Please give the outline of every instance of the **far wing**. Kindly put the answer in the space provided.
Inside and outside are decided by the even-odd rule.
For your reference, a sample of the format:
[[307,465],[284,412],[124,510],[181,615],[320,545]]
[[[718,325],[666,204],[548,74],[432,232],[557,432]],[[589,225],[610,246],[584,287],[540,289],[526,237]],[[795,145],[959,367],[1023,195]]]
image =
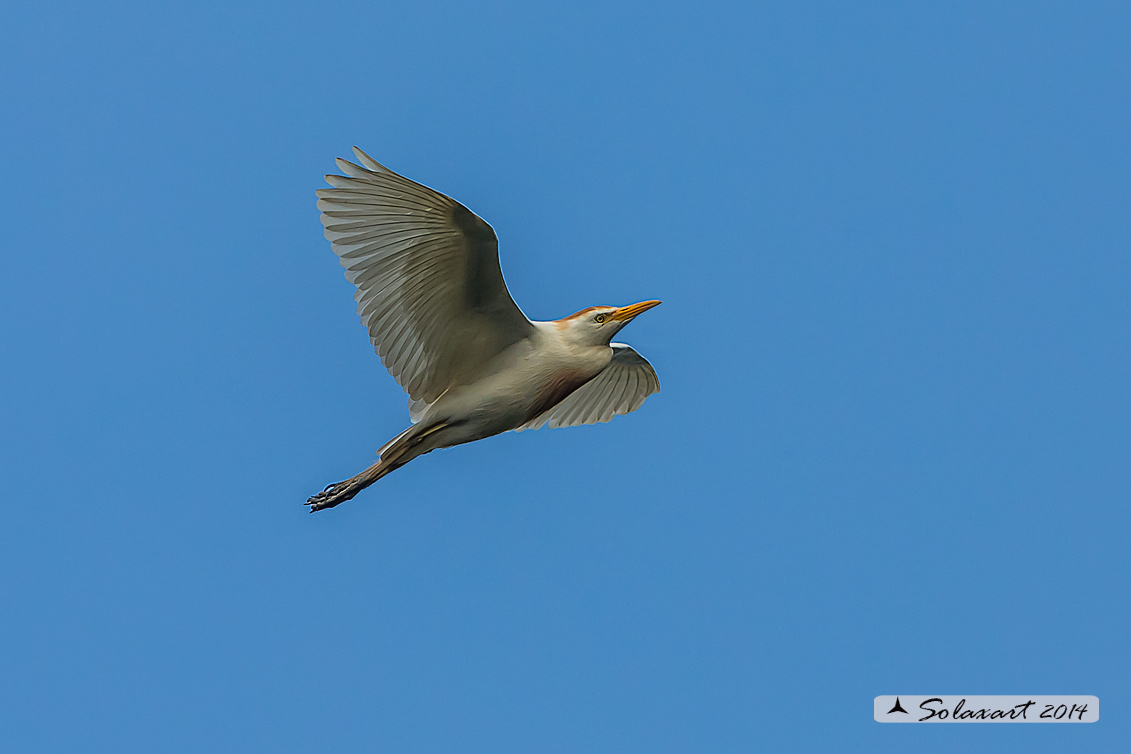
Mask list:
[[656,373],[650,364],[631,347],[621,343],[611,343],[614,353],[612,361],[601,373],[546,412],[515,430],[538,429],[544,426],[554,428],[608,422],[616,415],[626,414],[637,410],[649,395],[659,392],[660,386]]
[[530,335],[534,328],[508,294],[500,268],[496,234],[486,222],[452,199],[389,170],[355,147],[361,166],[342,159],[336,162],[345,176],[325,176],[332,188],[317,191],[324,231],[356,291],[358,312],[383,363],[410,397],[417,414],[451,386],[472,381],[485,363],[509,346]]

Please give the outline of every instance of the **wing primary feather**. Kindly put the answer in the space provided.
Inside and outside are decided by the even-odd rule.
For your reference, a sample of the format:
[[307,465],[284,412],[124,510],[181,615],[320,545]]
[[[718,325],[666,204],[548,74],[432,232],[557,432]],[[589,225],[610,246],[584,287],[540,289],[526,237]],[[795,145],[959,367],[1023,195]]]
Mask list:
[[338,168],[347,175],[358,178],[366,178],[373,174],[364,168],[344,158],[337,158],[335,162]]
[[382,173],[391,173],[392,171],[375,160],[356,145],[351,148],[360,163],[370,170]]

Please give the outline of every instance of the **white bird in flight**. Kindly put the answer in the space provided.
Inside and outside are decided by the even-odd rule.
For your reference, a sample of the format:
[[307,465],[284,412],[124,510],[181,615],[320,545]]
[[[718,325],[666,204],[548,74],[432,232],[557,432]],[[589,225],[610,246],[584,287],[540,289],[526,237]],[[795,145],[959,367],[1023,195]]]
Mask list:
[[336,165],[345,175],[326,175],[330,188],[316,191],[325,233],[356,291],[359,314],[385,367],[408,394],[411,426],[380,448],[377,462],[352,478],[332,485],[307,500],[312,512],[336,506],[406,463],[433,450],[478,440],[507,431],[592,424],[634,411],[661,386],[651,365],[630,346],[611,342],[613,336],[639,314],[661,303],[652,299],[624,307],[594,306],[557,321],[530,321],[509,295],[500,269],[497,238],[491,226],[455,200],[393,172],[354,147],[360,165],[339,158]]

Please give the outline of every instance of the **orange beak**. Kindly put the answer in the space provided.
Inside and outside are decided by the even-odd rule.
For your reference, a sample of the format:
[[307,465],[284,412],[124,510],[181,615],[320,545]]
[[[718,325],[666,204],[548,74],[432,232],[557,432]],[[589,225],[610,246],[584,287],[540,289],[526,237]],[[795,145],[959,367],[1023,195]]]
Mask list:
[[660,305],[661,301],[655,300],[648,300],[620,308],[611,313],[611,318],[614,320],[627,322],[643,312]]

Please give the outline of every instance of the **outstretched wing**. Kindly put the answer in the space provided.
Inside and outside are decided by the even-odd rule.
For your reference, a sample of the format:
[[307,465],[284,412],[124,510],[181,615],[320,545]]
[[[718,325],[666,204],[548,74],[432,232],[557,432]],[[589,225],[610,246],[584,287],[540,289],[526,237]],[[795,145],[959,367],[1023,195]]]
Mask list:
[[316,192],[326,236],[344,268],[347,279],[355,285],[359,314],[384,365],[410,396],[410,404],[422,409],[450,387],[472,381],[484,364],[503,350],[533,333],[534,327],[511,298],[500,270],[497,238],[492,228],[467,208],[448,197],[390,171],[357,148],[353,149],[361,166],[340,158],[336,163],[345,176],[326,175],[330,188]]
[[617,415],[630,413],[638,409],[649,395],[659,392],[660,387],[657,375],[651,365],[631,347],[621,343],[611,343],[614,353],[611,362],[603,371],[552,408],[516,430],[537,429],[546,426],[553,428],[607,422]]

